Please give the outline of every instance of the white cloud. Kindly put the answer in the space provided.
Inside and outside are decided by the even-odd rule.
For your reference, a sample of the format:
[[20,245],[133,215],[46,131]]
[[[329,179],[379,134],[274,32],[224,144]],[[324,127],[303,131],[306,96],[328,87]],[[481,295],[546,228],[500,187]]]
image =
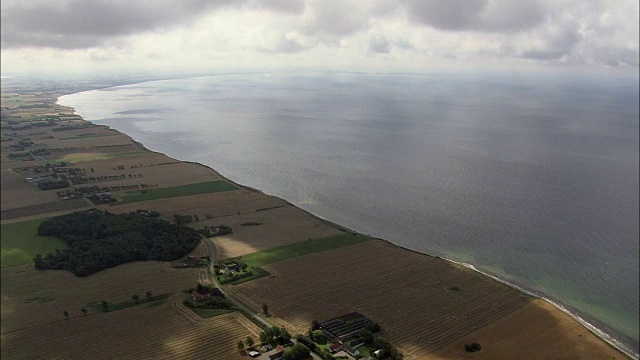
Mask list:
[[133,0],[94,0],[26,1],[2,0],[2,72],[39,68],[76,68],[81,69],[137,67],[147,69],[193,68],[203,70],[219,70],[227,68],[296,67],[355,69],[362,67],[401,70],[406,67],[412,70],[429,69],[436,65],[477,67],[486,64],[506,64],[574,65],[638,67],[638,2],[605,0],[377,0],[373,1],[339,0],[219,0],[215,1],[191,0],[177,2]]

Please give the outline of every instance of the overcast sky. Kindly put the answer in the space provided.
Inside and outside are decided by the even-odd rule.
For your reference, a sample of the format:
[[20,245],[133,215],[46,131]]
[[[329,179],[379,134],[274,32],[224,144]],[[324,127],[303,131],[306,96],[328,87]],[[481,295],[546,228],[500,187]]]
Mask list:
[[1,0],[1,68],[3,76],[19,72],[148,70],[155,71],[206,71],[219,72],[243,70],[271,71],[278,69],[320,69],[353,71],[428,72],[444,69],[541,69],[595,71],[607,69],[637,73],[639,52],[639,2],[631,0],[320,0]]

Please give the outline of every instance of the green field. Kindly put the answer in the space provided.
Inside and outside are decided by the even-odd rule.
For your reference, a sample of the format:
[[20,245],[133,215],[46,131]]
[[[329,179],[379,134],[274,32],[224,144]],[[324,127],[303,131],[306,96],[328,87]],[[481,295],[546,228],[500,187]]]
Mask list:
[[254,267],[260,267],[269,264],[300,256],[327,251],[338,248],[357,244],[371,240],[370,237],[346,233],[344,234],[322,238],[309,240],[270,249],[242,256],[240,260],[248,265],[249,268]]
[[161,199],[210,193],[234,190],[238,188],[222,179],[217,181],[213,181],[186,185],[164,188],[157,188],[142,190],[129,191],[125,192],[121,200],[115,203],[109,205],[114,206],[144,201]]
[[1,268],[31,263],[34,256],[38,253],[44,255],[49,252],[53,252],[57,249],[64,249],[68,247],[60,238],[37,236],[37,226],[46,219],[37,219],[27,221],[5,224],[0,225],[1,233],[0,232],[1,253]]

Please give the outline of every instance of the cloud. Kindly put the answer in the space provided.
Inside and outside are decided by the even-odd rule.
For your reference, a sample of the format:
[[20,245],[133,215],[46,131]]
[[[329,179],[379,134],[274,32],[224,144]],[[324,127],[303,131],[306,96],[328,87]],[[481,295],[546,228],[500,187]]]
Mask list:
[[264,9],[274,11],[280,13],[301,14],[304,12],[306,5],[305,1],[299,0],[254,0],[252,4],[255,8]]
[[258,51],[266,53],[285,54],[296,53],[304,51],[314,46],[311,44],[304,44],[297,36],[293,35],[286,35],[276,39],[275,41],[271,41],[268,45],[264,45],[257,47]]
[[330,39],[334,40],[346,36],[353,34],[367,27],[368,19],[367,14],[360,11],[359,4],[352,1],[329,0],[313,1],[309,4],[307,13],[305,13],[304,23],[302,27],[303,31],[309,35],[313,35],[326,40]]
[[407,9],[409,19],[419,24],[429,26],[439,30],[456,31],[514,32],[532,28],[544,21],[545,13],[542,4],[535,0],[520,1],[506,0],[404,0],[403,2]]
[[29,66],[48,66],[54,63],[60,66],[128,68],[132,66],[166,68],[198,66],[208,69],[272,64],[276,66],[349,68],[363,66],[400,69],[404,66],[413,69],[430,68],[431,64],[476,67],[504,64],[548,64],[552,63],[618,66],[638,66],[639,21],[637,0],[319,0],[1,0],[1,29],[2,65],[29,70]]
[[538,39],[536,46],[524,50],[521,55],[524,58],[538,60],[549,60],[560,59],[564,56],[569,56],[582,39],[582,35],[579,33],[577,24],[571,21],[555,26],[548,26],[543,29],[534,37]]
[[183,0],[179,1],[159,0],[150,1],[142,0],[115,1],[101,0],[73,0],[46,2],[38,1],[28,1],[24,2],[3,0],[1,26],[2,48],[29,47],[48,47],[66,49],[76,49],[102,45],[110,38],[169,28],[174,26],[187,24],[209,11],[225,7],[242,5],[242,1],[222,0],[213,1],[197,0]]
[[391,44],[390,43],[386,38],[382,37],[374,37],[370,40],[369,47],[369,51],[373,53],[387,53],[389,52],[391,48]]

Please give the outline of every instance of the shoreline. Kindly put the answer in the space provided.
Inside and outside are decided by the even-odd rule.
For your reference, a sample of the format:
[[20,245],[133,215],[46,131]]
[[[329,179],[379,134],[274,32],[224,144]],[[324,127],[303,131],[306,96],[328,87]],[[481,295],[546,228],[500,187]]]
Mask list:
[[[590,323],[577,314],[573,313],[564,306],[531,291],[509,282],[489,273],[484,272],[471,264],[450,259],[441,256],[425,253],[411,249],[395,243],[389,240],[361,233],[315,214],[283,198],[273,195],[268,194],[261,190],[237,182],[225,176],[210,166],[194,161],[176,159],[160,151],[153,150],[148,148],[142,143],[136,140],[127,134],[103,124],[96,124],[77,114],[84,121],[97,125],[105,126],[129,138],[137,146],[146,151],[164,155],[180,162],[195,164],[207,168],[223,179],[243,189],[269,196],[273,196],[314,218],[340,230],[354,234],[369,236],[373,239],[385,242],[396,247],[425,256],[441,259],[454,264],[467,268],[535,299],[540,299],[551,305],[556,309],[568,315],[586,329],[600,339],[630,359],[640,359],[640,355],[635,353],[621,342]],[[69,92],[57,96],[55,100],[56,104],[72,109],[75,115],[75,108],[59,104],[59,97],[74,94],[79,92]]]

